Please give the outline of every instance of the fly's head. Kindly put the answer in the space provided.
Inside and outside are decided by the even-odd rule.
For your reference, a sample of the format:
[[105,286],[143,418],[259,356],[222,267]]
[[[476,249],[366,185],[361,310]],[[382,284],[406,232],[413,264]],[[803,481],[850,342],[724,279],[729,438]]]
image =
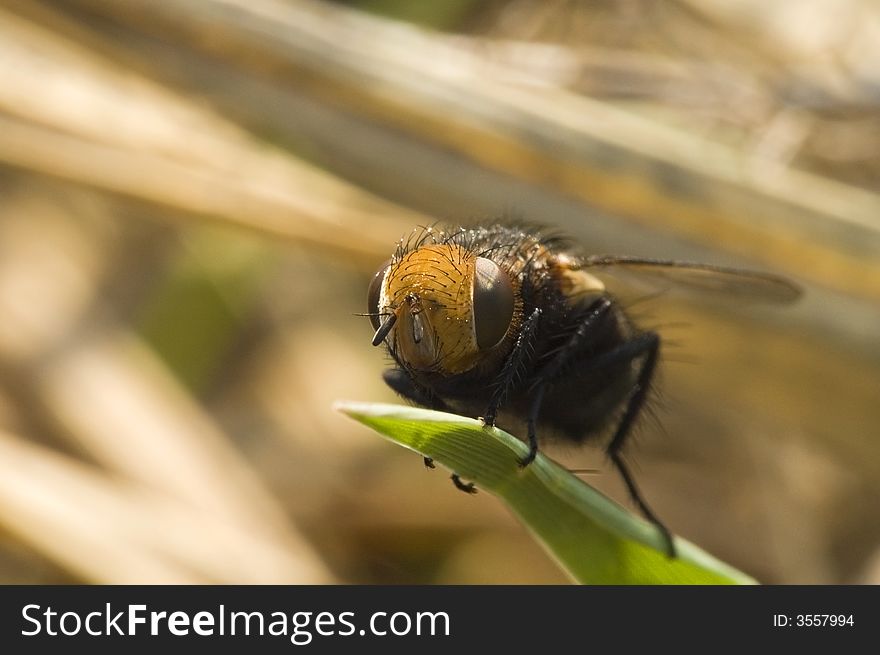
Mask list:
[[453,243],[424,244],[410,251],[399,254],[380,268],[371,282],[368,295],[370,317],[376,332],[372,343],[377,346],[384,341],[402,364],[414,370],[456,374],[471,370],[484,355],[500,345],[510,331],[517,305],[518,288],[509,273],[489,258],[479,256],[461,245]]

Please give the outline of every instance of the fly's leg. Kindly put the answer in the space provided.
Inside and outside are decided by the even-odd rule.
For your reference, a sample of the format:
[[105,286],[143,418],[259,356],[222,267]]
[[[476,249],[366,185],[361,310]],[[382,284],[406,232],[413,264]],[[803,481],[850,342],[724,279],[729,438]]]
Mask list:
[[559,376],[567,365],[576,360],[593,339],[596,330],[600,328],[611,308],[611,300],[604,297],[596,300],[587,309],[583,319],[567,342],[558,350],[550,361],[538,372],[537,381],[533,384],[531,392],[531,401],[527,418],[529,452],[520,462],[520,467],[526,467],[536,458],[539,449],[536,426],[547,385]]
[[[388,386],[404,398],[417,404],[441,411],[450,411],[447,404],[429,390],[418,385],[408,373],[400,367],[384,371],[383,378]],[[470,494],[476,493],[476,489],[473,483],[463,483],[457,473],[453,473],[451,479],[455,487],[461,491]],[[435,469],[433,458],[423,456],[423,461],[426,468]]]
[[465,483],[464,484],[458,474],[454,473],[451,475],[451,479],[455,487],[461,491],[469,494],[473,494],[478,493],[473,482]]
[[527,429],[529,452],[519,463],[520,468],[524,468],[530,464],[536,458],[538,451],[538,446],[536,426],[539,413],[546,387],[546,385],[539,385],[533,394],[527,419]]
[[632,362],[641,358],[641,363],[634,386],[627,400],[623,415],[606,450],[611,462],[620,474],[634,503],[645,517],[656,526],[661,534],[669,557],[675,557],[675,548],[671,533],[646,502],[638,488],[632,475],[622,456],[622,451],[632,427],[644,405],[650,389],[659,355],[660,337],[654,332],[641,333],[610,350],[591,357],[585,352],[598,328],[611,309],[611,299],[601,298],[591,305],[578,328],[569,340],[541,370],[533,387],[528,416],[529,453],[519,464],[524,467],[530,464],[536,457],[538,450],[536,426],[547,385],[564,373],[566,367],[576,363],[580,366],[596,369]]
[[631,473],[622,457],[622,450],[633,425],[647,398],[658,359],[660,340],[655,332],[646,332],[632,339],[602,357],[617,357],[630,361],[638,357],[643,358],[635,384],[627,401],[626,408],[613,437],[606,450],[611,461],[622,477],[633,501],[645,517],[658,528],[663,538],[667,555],[671,558],[677,556],[671,532],[647,504],[639,490]]
[[660,338],[655,332],[645,332],[632,338],[613,349],[588,360],[582,365],[597,369],[642,359],[635,383],[626,402],[624,412],[612,438],[605,451],[620,474],[634,503],[646,519],[656,526],[661,534],[667,555],[671,558],[675,558],[675,548],[671,533],[664,523],[656,515],[642,496],[629,469],[622,456],[622,451],[632,427],[644,405],[649,393],[659,355]]
[[495,423],[497,412],[517,380],[522,374],[522,370],[527,364],[534,352],[534,342],[540,317],[542,312],[539,308],[535,308],[531,315],[525,320],[511,352],[504,363],[501,371],[493,384],[494,390],[484,417],[484,425],[492,427]]
[[[520,327],[514,346],[503,364],[502,369],[493,382],[490,401],[483,418],[484,426],[494,427],[498,410],[516,384],[521,378],[535,352],[535,340],[537,336],[538,326],[542,312],[541,308],[535,307],[525,319]],[[520,294],[524,302],[531,307],[534,291],[530,276],[526,274],[523,278]]]

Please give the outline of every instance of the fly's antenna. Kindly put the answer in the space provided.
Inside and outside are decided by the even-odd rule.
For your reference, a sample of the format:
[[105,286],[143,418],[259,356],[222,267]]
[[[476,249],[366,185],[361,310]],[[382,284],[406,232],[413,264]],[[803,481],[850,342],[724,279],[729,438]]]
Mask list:
[[380,325],[371,342],[373,346],[377,346],[381,344],[395,324],[397,319],[397,313],[393,313],[388,315],[384,322]]

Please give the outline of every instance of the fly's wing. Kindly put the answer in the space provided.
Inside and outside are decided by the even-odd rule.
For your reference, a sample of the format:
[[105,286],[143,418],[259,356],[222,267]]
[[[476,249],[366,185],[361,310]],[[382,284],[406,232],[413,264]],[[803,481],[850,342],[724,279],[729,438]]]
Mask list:
[[789,280],[776,275],[708,264],[618,256],[592,256],[583,260],[582,267],[597,273],[606,268],[611,273],[637,277],[637,282],[655,287],[680,287],[700,292],[732,297],[737,300],[777,303],[789,303],[801,296],[801,289]]

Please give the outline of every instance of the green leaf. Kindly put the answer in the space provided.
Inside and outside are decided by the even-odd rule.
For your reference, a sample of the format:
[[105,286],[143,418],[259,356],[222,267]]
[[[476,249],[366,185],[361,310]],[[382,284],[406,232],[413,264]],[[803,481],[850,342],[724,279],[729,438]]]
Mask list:
[[663,539],[656,527],[631,513],[540,453],[534,462],[522,470],[517,462],[529,452],[526,444],[500,429],[486,427],[476,419],[417,408],[383,404],[339,402],[336,409],[374,429],[389,440],[428,457],[503,500],[561,566],[576,581],[587,584],[755,584],[754,580],[681,538],[675,537],[677,557],[672,560],[663,553]]

